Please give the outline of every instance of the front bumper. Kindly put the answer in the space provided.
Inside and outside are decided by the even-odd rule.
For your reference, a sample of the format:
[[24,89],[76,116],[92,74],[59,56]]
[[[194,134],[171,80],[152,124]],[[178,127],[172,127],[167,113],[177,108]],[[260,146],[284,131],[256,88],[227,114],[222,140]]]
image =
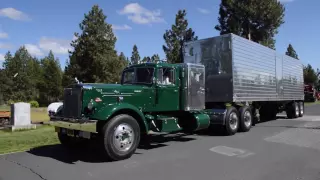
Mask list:
[[50,117],[50,119],[49,124],[53,126],[63,128],[77,130],[87,132],[97,133],[97,120],[85,120],[67,118],[59,117]]

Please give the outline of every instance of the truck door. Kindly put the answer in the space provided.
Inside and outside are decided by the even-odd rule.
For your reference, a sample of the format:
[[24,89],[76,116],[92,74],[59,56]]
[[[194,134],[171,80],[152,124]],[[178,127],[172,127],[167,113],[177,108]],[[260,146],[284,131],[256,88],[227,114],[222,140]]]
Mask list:
[[156,112],[157,111],[175,111],[179,110],[179,82],[177,82],[178,78],[177,77],[178,73],[176,73],[176,69],[172,67],[161,67],[158,69],[157,76],[157,89],[156,87],[157,95],[155,105]]

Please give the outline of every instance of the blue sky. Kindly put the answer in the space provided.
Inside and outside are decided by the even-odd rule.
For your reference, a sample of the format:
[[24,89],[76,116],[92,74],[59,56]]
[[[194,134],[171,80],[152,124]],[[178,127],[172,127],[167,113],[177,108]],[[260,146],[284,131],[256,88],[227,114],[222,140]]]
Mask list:
[[[131,56],[133,44],[137,44],[141,57],[148,56],[158,53],[161,58],[165,58],[162,48],[164,43],[163,36],[164,31],[170,28],[174,21],[175,15],[179,9],[187,9],[189,24],[200,38],[205,38],[219,35],[214,27],[217,23],[218,13],[220,0],[203,0],[199,1],[185,0],[142,0],[138,1],[120,0],[115,1],[107,0],[93,0],[89,1],[75,0],[57,0],[53,1],[27,0],[1,0],[0,7],[0,65],[4,55],[9,50],[13,52],[22,45],[25,45],[31,54],[40,58],[47,54],[51,48],[60,61],[63,68],[68,57],[67,50],[70,49],[70,43],[73,37],[73,33],[80,30],[78,24],[82,21],[84,14],[88,12],[94,4],[98,4],[104,11],[107,16],[106,21],[113,25],[115,33],[118,39],[116,46],[116,50],[124,52],[126,56]],[[285,53],[288,44],[291,42],[304,64],[310,63],[315,68],[320,68],[320,58],[317,52],[319,49],[319,42],[320,16],[319,12],[320,0],[282,0],[286,7],[285,23],[279,28],[279,33],[276,37],[276,48],[279,53]]]

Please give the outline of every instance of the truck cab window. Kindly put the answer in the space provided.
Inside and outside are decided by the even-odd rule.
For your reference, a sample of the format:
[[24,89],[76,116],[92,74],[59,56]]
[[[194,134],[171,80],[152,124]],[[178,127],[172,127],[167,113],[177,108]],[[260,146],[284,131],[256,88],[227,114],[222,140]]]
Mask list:
[[122,83],[125,84],[133,84],[134,82],[134,76],[135,78],[134,73],[134,69],[129,69],[123,72]]
[[162,85],[173,85],[175,83],[174,78],[174,69],[172,68],[160,68],[158,71],[158,83]]
[[136,76],[137,78],[136,82],[139,83],[151,84],[152,82],[152,80],[154,72],[154,68],[137,68],[136,72]]
[[151,84],[154,72],[154,68],[137,68],[136,71],[132,68],[133,69],[129,69],[123,72],[122,81],[123,84]]

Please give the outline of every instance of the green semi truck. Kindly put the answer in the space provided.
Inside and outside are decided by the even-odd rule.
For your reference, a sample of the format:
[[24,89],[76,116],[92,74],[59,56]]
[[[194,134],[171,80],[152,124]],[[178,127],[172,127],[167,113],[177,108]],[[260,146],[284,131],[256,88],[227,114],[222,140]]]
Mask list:
[[219,36],[185,43],[183,47],[183,63],[175,64],[163,63],[146,63],[127,66],[123,71],[120,84],[77,83],[65,88],[63,104],[50,116],[50,122],[55,128],[61,143],[67,146],[75,145],[82,139],[96,139],[106,156],[112,160],[121,160],[130,158],[135,151],[141,140],[151,132],[166,132],[170,133],[181,132],[191,133],[200,130],[217,126],[222,128],[226,135],[233,135],[238,132],[248,132],[254,124],[262,118],[269,119],[276,118],[277,113],[284,111],[288,118],[298,118],[304,116],[304,87],[302,66],[301,62],[287,56],[277,54],[274,50],[232,34]]

